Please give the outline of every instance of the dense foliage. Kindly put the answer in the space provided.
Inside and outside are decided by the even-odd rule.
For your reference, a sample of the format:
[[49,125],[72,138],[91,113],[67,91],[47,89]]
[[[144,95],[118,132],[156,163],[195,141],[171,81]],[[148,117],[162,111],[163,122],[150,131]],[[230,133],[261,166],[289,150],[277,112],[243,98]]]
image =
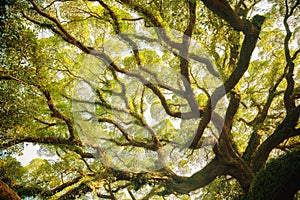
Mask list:
[[[294,0],[238,0],[143,0],[139,1],[125,0],[19,0],[13,1],[1,0],[0,32],[0,148],[0,199],[141,199],[299,199],[300,179],[300,128],[299,124],[300,106],[300,46],[300,0]],[[40,158],[35,158],[27,165],[22,165],[17,158],[27,146],[38,145]]]

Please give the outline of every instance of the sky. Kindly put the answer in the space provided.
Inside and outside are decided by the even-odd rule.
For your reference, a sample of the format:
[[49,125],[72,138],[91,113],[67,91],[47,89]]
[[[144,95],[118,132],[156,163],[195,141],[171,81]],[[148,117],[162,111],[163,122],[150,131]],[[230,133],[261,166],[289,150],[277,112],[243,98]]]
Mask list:
[[24,149],[22,153],[24,153],[21,156],[15,155],[16,159],[24,166],[28,165],[32,159],[33,160],[35,158],[39,157],[37,151],[39,150],[39,146],[38,145],[34,145],[30,143],[26,143],[26,145],[24,145]]
[[30,164],[31,161],[36,158],[51,159],[56,159],[59,157],[51,157],[43,156],[39,155],[38,150],[39,152],[39,145],[35,145],[31,143],[25,143],[24,148],[24,149],[21,156],[15,155],[13,156],[22,164],[20,165],[25,166],[29,164]]

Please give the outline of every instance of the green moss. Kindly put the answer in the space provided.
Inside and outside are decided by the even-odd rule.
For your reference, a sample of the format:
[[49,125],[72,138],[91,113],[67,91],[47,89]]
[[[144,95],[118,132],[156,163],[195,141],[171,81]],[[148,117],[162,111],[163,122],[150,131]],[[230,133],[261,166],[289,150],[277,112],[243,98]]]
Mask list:
[[[285,198],[292,193],[295,188],[293,187],[300,187],[299,183],[300,171],[300,150],[294,151],[281,156],[279,158],[271,160],[264,168],[259,171],[254,180],[252,184],[246,199],[249,200],[255,200],[276,199],[281,199],[285,194]],[[292,187],[288,186],[291,185]]]

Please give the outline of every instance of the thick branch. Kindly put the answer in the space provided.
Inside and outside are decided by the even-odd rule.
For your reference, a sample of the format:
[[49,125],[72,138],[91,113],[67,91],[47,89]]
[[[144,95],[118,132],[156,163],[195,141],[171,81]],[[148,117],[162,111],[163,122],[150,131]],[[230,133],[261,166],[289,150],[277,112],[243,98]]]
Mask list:
[[42,196],[50,196],[54,195],[59,192],[63,190],[68,187],[77,183],[81,180],[82,177],[80,176],[74,179],[64,183],[57,187],[53,189],[48,191],[44,191],[42,194]]
[[14,188],[17,193],[22,196],[34,197],[40,195],[43,197],[49,197],[54,195],[62,191],[68,187],[73,185],[77,183],[81,180],[82,177],[80,176],[78,177],[73,179],[58,186],[52,189],[48,190],[46,190],[40,187],[34,187],[36,186],[30,187],[24,187],[20,185],[16,185]]
[[70,141],[70,140],[64,138],[50,137],[44,137],[46,138],[39,137],[35,137],[31,136],[33,137],[28,137],[16,139],[7,139],[8,141],[0,144],[0,148],[8,148],[14,145],[19,144],[25,142],[39,143],[44,144],[58,144],[71,145],[78,144],[79,146],[79,143],[74,141]]
[[21,200],[21,198],[6,184],[2,181],[0,179],[0,199],[7,200]]
[[223,19],[231,25],[235,30],[242,31],[246,34],[252,33],[253,31],[253,27],[250,22],[245,20],[241,19],[240,18],[235,11],[234,11],[226,0],[202,0],[202,1],[205,5],[208,8],[212,11],[218,16]]
[[300,135],[300,129],[294,129],[297,124],[300,113],[300,106],[298,106],[298,107],[289,113],[287,115],[280,125],[279,124],[277,128],[272,135],[267,138],[260,146],[253,159],[253,169],[254,171],[258,171],[264,164],[268,158],[271,151],[277,146],[285,140],[296,135]]
[[210,183],[211,182],[218,176],[222,175],[224,172],[226,167],[216,158],[215,158],[201,170],[197,172],[190,177],[187,178],[183,177],[176,177],[175,176],[173,184],[172,182],[169,187],[172,188],[173,191],[184,194],[188,194],[190,192],[203,187]]
[[71,189],[67,192],[61,196],[60,197],[59,199],[62,200],[66,200],[75,199],[89,192],[93,191],[91,187],[85,182],[80,183],[78,186],[77,186]]
[[[240,56],[235,70],[225,82],[224,85],[219,86],[213,93],[211,96],[211,104],[207,104],[206,109],[206,111],[212,112],[214,109],[218,101],[227,93],[233,89],[242,77],[248,68],[250,61],[252,53],[256,45],[256,43],[259,37],[260,28],[263,23],[265,19],[264,17],[258,15],[253,18],[253,22],[252,23],[255,28],[255,31],[252,31],[251,34],[247,33],[245,35],[241,50]],[[193,142],[191,146],[191,147],[195,147],[198,142],[202,136],[205,129],[210,120],[210,116],[206,113],[207,116],[202,118],[199,124],[199,126]],[[215,0],[211,2],[219,1],[221,0]]]
[[[211,99],[212,97],[212,107],[214,107],[218,100],[224,96],[226,92],[227,93],[233,89],[242,77],[248,68],[253,50],[256,46],[257,41],[259,37],[259,31],[257,31],[251,34],[245,34],[245,36],[242,45],[239,59],[237,65],[236,69],[234,71],[222,86],[218,87],[213,93]],[[264,20],[264,18],[260,16],[257,16],[263,18],[262,20]],[[224,90],[225,88],[225,92],[224,94]]]
[[220,136],[219,141],[213,149],[218,159],[227,167],[224,174],[228,174],[236,178],[245,192],[248,191],[249,187],[254,175],[252,171],[242,159],[241,159],[236,150],[233,143],[231,133],[233,123],[233,119],[238,109],[239,104],[240,100],[240,96],[232,92],[232,96],[225,116],[225,120],[222,132]]
[[140,187],[147,183],[158,184],[164,186],[166,188],[162,195],[174,193],[174,192],[183,194],[187,194],[190,192],[200,188],[208,184],[212,181],[218,176],[223,174],[226,167],[220,163],[218,159],[215,158],[207,165],[201,170],[197,172],[190,177],[184,177],[178,176],[171,172],[166,171],[156,172],[146,172],[134,173],[122,171],[117,171],[111,168],[111,173],[119,180],[127,180],[131,181],[136,184]]
[[[69,139],[53,137],[43,137],[45,138],[40,137],[36,137],[30,136],[32,137],[28,137],[16,139],[8,139],[10,138],[4,139],[8,141],[7,142],[3,142],[0,144],[0,148],[8,148],[18,144],[26,142],[33,143],[41,144],[54,145],[62,145],[67,148],[83,157],[84,158],[93,158],[95,157],[93,154],[85,152],[80,148],[85,146],[79,141],[70,141]],[[89,146],[88,143],[87,146]],[[95,149],[97,148],[95,147],[94,147]]]

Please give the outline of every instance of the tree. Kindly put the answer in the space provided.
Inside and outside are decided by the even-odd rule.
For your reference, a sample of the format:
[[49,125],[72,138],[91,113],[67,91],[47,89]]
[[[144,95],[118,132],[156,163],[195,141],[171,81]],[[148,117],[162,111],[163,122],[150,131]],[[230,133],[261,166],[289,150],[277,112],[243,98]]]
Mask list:
[[[2,39],[1,54],[6,55],[1,62],[0,76],[1,86],[1,143],[2,153],[6,153],[1,164],[1,181],[6,183],[8,192],[12,189],[21,197],[69,199],[81,198],[106,199],[189,199],[197,198],[210,199],[298,199],[297,193],[300,187],[299,117],[300,113],[299,98],[299,16],[300,1],[249,1],[201,0],[138,1],[122,0],[108,1],[104,0],[58,1],[21,0],[6,8],[10,20],[1,23]],[[39,144],[42,154],[58,158],[52,161],[37,158],[27,166],[22,166],[11,157],[15,149],[27,143]],[[12,163],[17,172],[15,176],[7,170]]]

